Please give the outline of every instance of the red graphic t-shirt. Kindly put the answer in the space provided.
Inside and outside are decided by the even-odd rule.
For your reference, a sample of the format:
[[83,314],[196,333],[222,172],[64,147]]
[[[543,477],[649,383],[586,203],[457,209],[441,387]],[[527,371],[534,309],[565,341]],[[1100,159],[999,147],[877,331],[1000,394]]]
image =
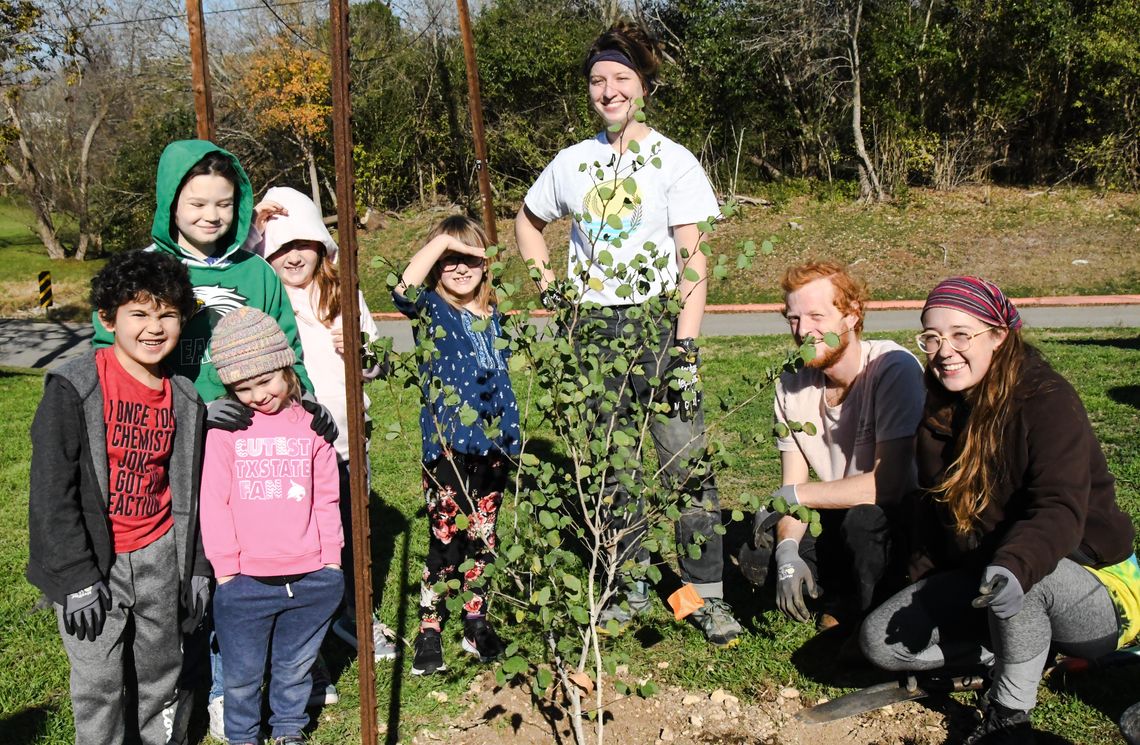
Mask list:
[[109,511],[115,553],[124,553],[141,549],[164,535],[174,525],[167,468],[172,449],[175,426],[171,387],[168,379],[164,379],[161,391],[152,389],[136,379],[122,367],[111,347],[96,352],[97,371],[103,392],[109,474]]

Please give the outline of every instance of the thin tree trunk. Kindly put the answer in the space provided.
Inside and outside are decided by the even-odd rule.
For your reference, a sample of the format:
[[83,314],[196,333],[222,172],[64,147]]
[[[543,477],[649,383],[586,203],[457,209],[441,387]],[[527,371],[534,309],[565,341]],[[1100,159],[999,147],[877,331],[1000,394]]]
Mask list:
[[89,249],[92,244],[99,244],[98,235],[92,234],[89,204],[89,165],[90,153],[94,138],[106,117],[109,111],[109,101],[104,98],[99,103],[85,135],[80,155],[78,186],[78,208],[79,238],[74,258],[80,261],[84,260]]
[[854,20],[849,26],[849,33],[852,79],[852,130],[854,146],[859,163],[859,175],[861,199],[868,201],[884,202],[884,193],[873,164],[867,152],[862,129],[861,74],[858,44],[858,35],[863,5],[861,0],[856,5]]
[[66,252],[58,237],[51,215],[51,206],[42,177],[35,165],[33,154],[24,134],[20,118],[11,97],[5,96],[5,105],[13,127],[15,131],[19,154],[19,169],[11,162],[5,163],[5,169],[32,208],[36,219],[36,230],[51,260],[58,260],[66,258]]
[[321,208],[321,193],[319,176],[314,151],[306,141],[302,146],[303,153],[307,163],[311,190],[311,197],[318,210],[318,214],[323,216],[323,212]]

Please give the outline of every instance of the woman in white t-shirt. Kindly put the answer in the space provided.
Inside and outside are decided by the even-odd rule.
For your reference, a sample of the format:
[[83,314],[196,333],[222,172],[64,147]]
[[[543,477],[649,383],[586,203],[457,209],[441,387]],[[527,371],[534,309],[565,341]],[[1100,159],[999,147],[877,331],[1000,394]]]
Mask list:
[[[530,188],[514,225],[521,254],[537,271],[544,306],[554,311],[580,351],[595,345],[631,360],[627,373],[610,372],[606,389],[618,395],[614,419],[624,427],[655,402],[669,400],[668,415],[648,418],[666,483],[677,484],[684,495],[677,526],[678,546],[699,545],[699,551],[681,551],[681,575],[705,601],[692,618],[711,642],[725,647],[736,642],[741,629],[722,597],[722,539],[713,528],[721,522],[715,481],[705,459],[705,434],[699,382],[699,354],[696,343],[705,307],[707,256],[698,249],[703,237],[698,224],[719,217],[718,201],[699,162],[687,149],[654,130],[645,122],[644,107],[660,63],[655,45],[642,28],[620,22],[601,35],[590,48],[584,66],[590,101],[605,126],[602,133],[559,152]],[[625,624],[650,604],[642,571],[619,579],[600,622]],[[567,282],[557,282],[543,234],[546,224],[568,215],[572,219]],[[647,565],[649,556],[640,543],[640,504],[630,510],[620,509],[611,522],[611,530],[633,527],[619,544],[618,566],[631,559]],[[615,505],[628,504],[629,495],[610,468],[606,489],[612,489]],[[610,430],[600,421],[598,436]]]

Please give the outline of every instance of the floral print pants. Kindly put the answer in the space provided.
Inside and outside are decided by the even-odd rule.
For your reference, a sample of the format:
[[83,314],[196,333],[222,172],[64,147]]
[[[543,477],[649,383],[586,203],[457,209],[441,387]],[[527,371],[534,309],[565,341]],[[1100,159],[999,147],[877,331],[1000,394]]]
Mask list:
[[[421,584],[420,609],[421,628],[429,627],[440,628],[447,617],[446,599],[457,592],[468,597],[463,604],[464,616],[485,614],[487,605],[486,588],[471,584],[483,576],[484,567],[493,560],[497,542],[495,525],[508,475],[508,461],[500,452],[482,456],[451,453],[423,466],[423,484],[429,527],[429,546]],[[449,588],[444,592],[436,592],[436,585],[459,578],[460,589]],[[467,529],[458,528],[456,517],[461,514],[467,518]],[[460,572],[458,568],[469,560],[473,565]]]

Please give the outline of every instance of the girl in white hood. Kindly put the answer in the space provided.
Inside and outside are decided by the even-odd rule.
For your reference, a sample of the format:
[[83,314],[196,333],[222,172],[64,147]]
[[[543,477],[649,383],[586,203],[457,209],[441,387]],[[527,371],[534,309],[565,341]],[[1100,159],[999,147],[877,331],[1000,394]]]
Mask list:
[[[336,261],[338,250],[314,202],[300,191],[286,187],[272,187],[255,209],[254,226],[261,235],[260,243],[253,249],[270,263],[280,278],[293,308],[304,353],[317,398],[335,417],[339,432],[335,446],[340,467],[342,519],[349,527],[348,459],[348,434],[345,369],[342,357],[346,338],[342,325],[340,287]],[[346,613],[333,622],[332,631],[355,648],[357,643],[354,627],[351,530],[345,527]],[[374,619],[373,629],[374,651],[376,660],[395,658],[396,650],[384,625]],[[378,337],[378,330],[361,293],[358,298],[360,314],[360,330],[369,341]],[[380,366],[362,371],[366,381],[379,376]],[[363,406],[367,412],[370,403],[366,394]],[[349,332],[348,340],[351,344],[358,336]]]

